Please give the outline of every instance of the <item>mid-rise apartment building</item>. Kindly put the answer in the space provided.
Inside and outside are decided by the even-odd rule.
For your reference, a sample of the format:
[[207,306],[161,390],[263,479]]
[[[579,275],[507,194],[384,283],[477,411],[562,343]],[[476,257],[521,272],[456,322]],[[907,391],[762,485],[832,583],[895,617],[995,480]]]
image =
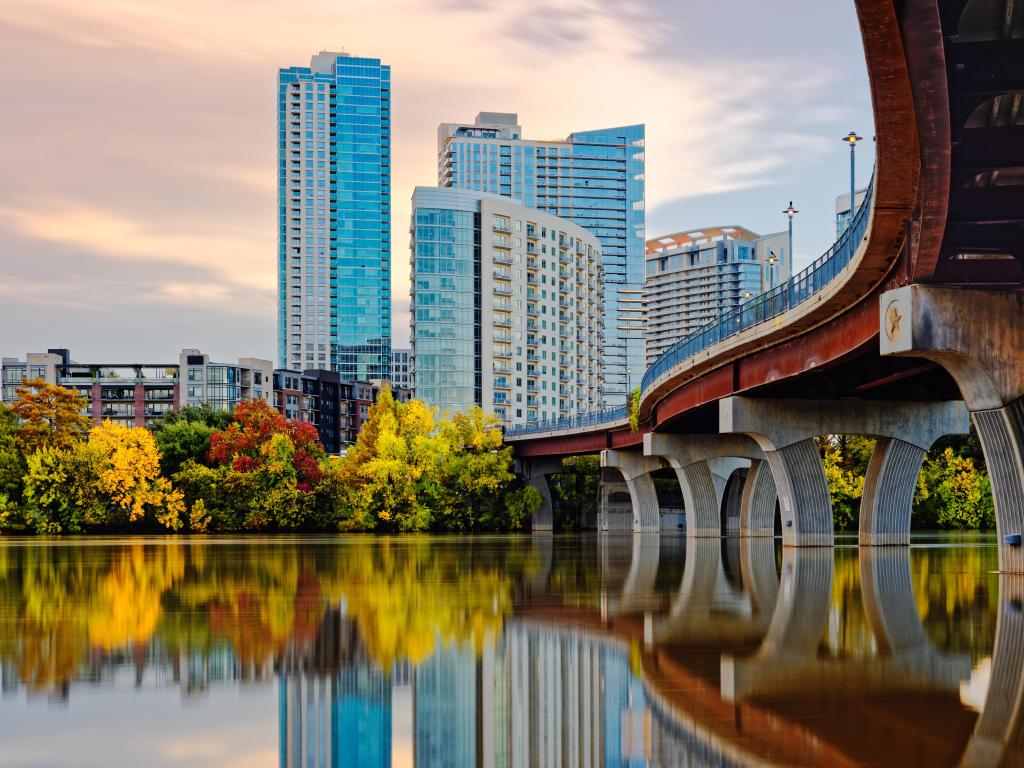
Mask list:
[[337,371],[344,381],[389,377],[391,359],[390,188],[391,169],[390,68],[375,58],[354,57],[344,53],[322,52],[313,56],[309,67],[281,68],[278,79],[278,189],[279,211],[278,328],[278,367],[299,370],[316,368]]
[[438,128],[438,164],[439,186],[502,196],[581,226],[599,240],[603,266],[605,334],[602,344],[604,382],[603,399],[607,405],[620,405],[625,402],[629,370],[640,371],[643,363],[643,331],[628,312],[644,280],[645,196],[645,127],[641,124],[573,133],[561,140],[524,140],[516,113],[480,112],[473,123],[443,123]]
[[231,411],[242,400],[258,398],[273,402],[273,367],[271,361],[254,358],[242,358],[236,363],[211,362],[209,356],[196,349],[182,349],[177,362],[73,362],[68,349],[51,349],[44,353],[27,353],[25,360],[2,358],[3,402],[9,404],[17,399],[16,389],[26,380],[40,378],[49,383],[76,390],[84,395],[87,403],[86,412],[97,424],[106,419],[130,426],[144,426],[163,416],[167,412],[188,405],[208,404],[216,410]]
[[448,412],[464,411],[477,404],[509,425],[552,420],[600,407],[604,296],[601,245],[596,236],[572,222],[492,194],[440,188],[417,187],[413,197],[412,234],[411,337],[413,357],[413,382],[417,398]]
[[643,299],[647,367],[672,345],[751,298],[784,282],[791,276],[792,262],[786,231],[762,236],[741,226],[719,226],[677,233],[647,240],[646,271]]

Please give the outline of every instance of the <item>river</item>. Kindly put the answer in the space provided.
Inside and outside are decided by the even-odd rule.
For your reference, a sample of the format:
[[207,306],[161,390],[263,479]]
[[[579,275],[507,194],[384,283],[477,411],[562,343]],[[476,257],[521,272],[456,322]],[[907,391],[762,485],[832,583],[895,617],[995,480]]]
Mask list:
[[840,535],[835,548],[785,549],[774,538],[688,540],[681,535],[592,535],[372,538],[368,537],[0,539],[0,766],[403,766],[460,768],[464,766],[1024,765],[1020,722],[1024,672],[1024,577],[999,576],[994,536],[914,534],[912,547],[859,548]]

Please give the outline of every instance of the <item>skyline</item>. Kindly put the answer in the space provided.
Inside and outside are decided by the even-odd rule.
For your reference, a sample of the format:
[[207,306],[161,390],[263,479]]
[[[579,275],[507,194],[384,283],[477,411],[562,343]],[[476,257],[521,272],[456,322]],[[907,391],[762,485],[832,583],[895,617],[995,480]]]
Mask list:
[[[86,357],[169,358],[182,346],[200,346],[216,357],[275,357],[275,77],[277,68],[304,64],[317,50],[341,47],[356,55],[380,57],[392,64],[394,113],[392,280],[394,347],[403,347],[408,336],[408,221],[413,187],[436,179],[436,127],[441,122],[471,119],[478,111],[518,111],[525,135],[557,138],[574,131],[639,122],[647,124],[647,237],[713,224],[741,224],[762,233],[783,229],[781,210],[791,197],[802,212],[796,227],[796,270],[821,253],[832,242],[834,198],[848,185],[846,148],[837,139],[851,128],[872,136],[865,72],[853,7],[824,11],[805,1],[751,8],[740,25],[708,2],[680,9],[656,0],[617,6],[602,2],[500,5],[479,0],[461,10],[452,3],[393,2],[384,28],[375,4],[354,1],[341,10],[320,2],[286,12],[270,3],[226,4],[201,12],[194,1],[169,9],[113,1],[80,8],[58,0],[9,4],[0,14],[0,56],[9,69],[22,72],[17,95],[24,119],[5,124],[0,158],[10,182],[0,200],[0,235],[6,245],[0,316],[0,354],[13,355],[62,345]],[[859,152],[859,184],[871,172],[870,141]],[[729,22],[727,45],[719,32]]]

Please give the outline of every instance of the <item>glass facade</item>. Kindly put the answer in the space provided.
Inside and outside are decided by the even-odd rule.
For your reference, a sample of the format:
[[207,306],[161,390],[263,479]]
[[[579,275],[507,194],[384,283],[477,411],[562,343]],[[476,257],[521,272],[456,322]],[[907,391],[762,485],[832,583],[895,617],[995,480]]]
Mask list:
[[279,260],[278,355],[280,367],[293,369],[328,368],[339,373],[343,380],[389,379],[391,363],[390,243],[390,68],[377,59],[322,52],[312,58],[311,66],[281,69],[278,77],[279,155]]
[[479,214],[473,210],[418,208],[414,210],[414,275],[411,336],[415,357],[415,383],[416,397],[444,411],[461,412],[481,403],[481,348]]
[[[605,292],[604,399],[606,405],[624,404],[630,369],[638,376],[643,370],[643,329],[621,316],[624,297],[642,288],[644,275],[645,229],[645,185],[644,124],[573,133],[563,142],[522,141],[515,114],[480,115],[474,125],[443,124],[439,136],[439,185],[510,197],[527,206],[567,219],[586,229],[599,239],[603,256]],[[500,120],[491,125],[486,122],[489,118]]]
[[737,308],[749,299],[782,283],[791,276],[791,258],[787,251],[787,233],[783,232],[762,236],[741,227],[718,227],[679,233],[650,240],[647,244],[644,302],[646,329],[646,365],[650,366],[667,349],[725,313]]

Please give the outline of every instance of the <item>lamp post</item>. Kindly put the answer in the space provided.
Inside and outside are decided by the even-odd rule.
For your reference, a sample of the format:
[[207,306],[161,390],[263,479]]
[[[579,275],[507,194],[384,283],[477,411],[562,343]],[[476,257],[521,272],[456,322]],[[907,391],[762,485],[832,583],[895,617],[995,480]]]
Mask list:
[[631,398],[632,390],[631,382],[632,370],[631,368],[627,368],[627,403],[629,402],[629,398]]
[[855,210],[855,150],[857,142],[861,141],[863,137],[857,135],[855,131],[850,131],[849,135],[842,137],[841,140],[848,143],[850,147],[850,203],[848,228],[852,226],[852,222]]
[[791,202],[790,200],[788,208],[782,211],[788,218],[788,243],[790,263],[790,271],[792,272],[792,266],[794,262],[793,249],[793,219],[799,211],[794,208],[792,200]]

